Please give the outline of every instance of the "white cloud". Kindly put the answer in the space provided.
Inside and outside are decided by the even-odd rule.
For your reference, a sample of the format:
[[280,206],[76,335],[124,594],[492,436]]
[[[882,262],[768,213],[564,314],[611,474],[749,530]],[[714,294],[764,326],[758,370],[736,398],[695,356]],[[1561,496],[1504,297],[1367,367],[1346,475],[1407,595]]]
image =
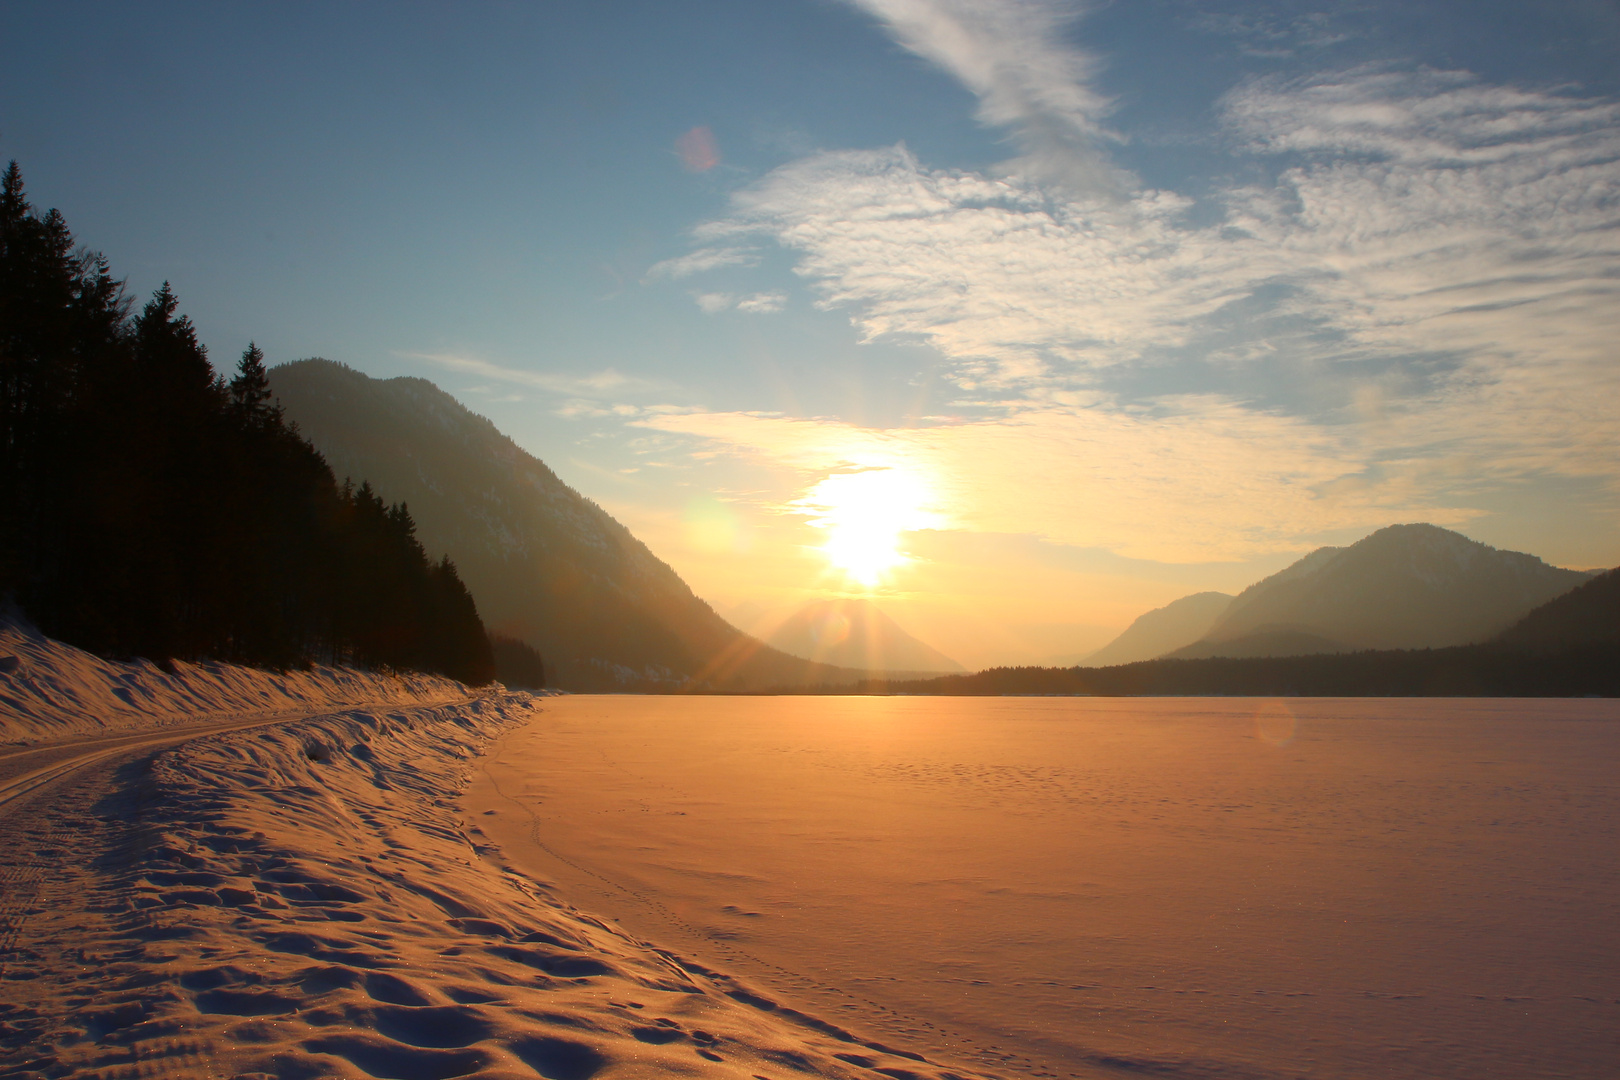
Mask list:
[[737,302],[736,309],[741,312],[763,314],[779,312],[785,306],[787,298],[785,292],[762,292],[743,298]]
[[707,314],[715,314],[730,309],[737,301],[733,294],[721,292],[694,293],[694,299],[701,310]]
[[787,297],[784,292],[763,292],[741,296],[725,292],[693,293],[696,304],[707,314],[715,314],[729,310],[757,314],[766,314],[781,311],[785,305]]
[[1014,171],[1083,192],[1113,192],[1124,189],[1125,179],[1098,145],[1115,138],[1100,125],[1112,104],[1087,84],[1096,63],[1089,55],[1063,40],[1063,29],[1079,14],[1079,5],[1038,0],[849,0],[853,5],[875,15],[901,45],[950,73],[979,98],[979,119],[989,125],[1010,127],[1024,156],[1009,165]]
[[1294,81],[1260,80],[1232,92],[1223,103],[1224,123],[1258,150],[1320,152],[1339,158],[1350,153],[1422,167],[1480,166],[1517,160],[1543,170],[1614,159],[1620,104],[1484,84],[1464,71],[1366,70]]
[[529,386],[556,394],[596,400],[627,394],[667,394],[672,388],[669,383],[625,375],[611,368],[590,374],[580,375],[530,371],[508,367],[473,357],[447,353],[396,352],[397,356],[426,361],[448,370],[470,373],[512,384]]
[[[1553,477],[1595,479],[1620,493],[1620,362],[1620,104],[1486,84],[1466,73],[1366,68],[1294,81],[1254,80],[1231,92],[1216,111],[1226,145],[1276,171],[1274,179],[1215,191],[1202,207],[1174,192],[1141,189],[1108,158],[1107,100],[1090,86],[1096,61],[1063,38],[1078,7],[1039,0],[846,0],[876,17],[900,45],[947,71],[977,96],[981,122],[1010,129],[1023,154],[992,175],[927,167],[901,147],[811,154],[734,194],[728,214],[693,231],[700,249],[666,265],[683,275],[758,260],[764,247],[786,249],[822,307],[846,312],[868,340],[894,334],[927,342],[952,363],[956,382],[1002,419],[876,433],[833,422],[730,413],[643,417],[638,424],[705,439],[712,450],[794,466],[809,484],[818,470],[900,460],[938,475],[964,529],[1032,533],[1157,559],[1232,558],[1304,543],[1321,533],[1416,519],[1461,523],[1471,494],[1491,485]],[[1212,22],[1203,28],[1284,50],[1332,46],[1342,34],[1330,18]],[[1185,393],[1175,372],[1190,370],[1225,393]],[[710,294],[714,310],[744,307],[742,293]],[[1332,391],[1284,393],[1282,384]]]
[[758,261],[753,252],[740,248],[714,247],[659,262],[649,269],[643,280],[650,281],[663,279],[678,280],[700,273],[731,266],[752,266]]

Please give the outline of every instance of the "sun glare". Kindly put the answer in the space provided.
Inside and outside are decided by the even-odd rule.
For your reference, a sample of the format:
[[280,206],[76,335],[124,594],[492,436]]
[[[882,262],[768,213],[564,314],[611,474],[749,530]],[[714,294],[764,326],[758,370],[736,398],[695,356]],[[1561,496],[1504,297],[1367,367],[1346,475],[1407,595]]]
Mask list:
[[911,559],[901,548],[901,533],[935,525],[935,515],[929,511],[930,491],[925,481],[912,471],[896,467],[875,467],[831,474],[817,484],[796,504],[814,514],[809,524],[827,530],[828,536],[821,549],[831,564],[865,587],[879,585],[888,573]]

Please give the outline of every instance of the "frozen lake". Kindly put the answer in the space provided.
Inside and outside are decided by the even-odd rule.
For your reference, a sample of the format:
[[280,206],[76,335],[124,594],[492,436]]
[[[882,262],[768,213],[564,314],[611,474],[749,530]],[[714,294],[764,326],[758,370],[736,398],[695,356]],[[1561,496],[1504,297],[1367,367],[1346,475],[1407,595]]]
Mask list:
[[1620,701],[577,697],[553,698],[534,725],[503,740],[468,799],[475,821],[521,865],[573,903],[673,951],[734,975],[799,1008],[899,1046],[1007,1075],[1229,1077],[1614,1077],[1620,1057]]

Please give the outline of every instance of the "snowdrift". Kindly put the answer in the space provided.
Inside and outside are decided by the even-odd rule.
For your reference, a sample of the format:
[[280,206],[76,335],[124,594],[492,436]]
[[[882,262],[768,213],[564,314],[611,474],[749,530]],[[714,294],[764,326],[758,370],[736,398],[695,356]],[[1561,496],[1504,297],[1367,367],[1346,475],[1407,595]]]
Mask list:
[[0,744],[31,742],[205,723],[216,720],[333,710],[360,703],[439,703],[466,698],[468,691],[462,684],[446,678],[416,674],[393,675],[327,667],[282,674],[221,663],[175,663],[172,675],[148,661],[114,662],[46,637],[19,617],[0,617]]

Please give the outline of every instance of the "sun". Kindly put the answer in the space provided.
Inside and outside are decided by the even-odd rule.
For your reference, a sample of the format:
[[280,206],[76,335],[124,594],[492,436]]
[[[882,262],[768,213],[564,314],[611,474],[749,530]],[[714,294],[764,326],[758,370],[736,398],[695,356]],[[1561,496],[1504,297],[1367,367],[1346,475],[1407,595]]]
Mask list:
[[894,466],[861,467],[831,474],[812,487],[796,505],[813,514],[810,525],[827,530],[827,538],[821,549],[831,564],[865,587],[877,586],[892,570],[912,560],[901,548],[901,533],[933,526],[936,516],[927,508],[932,499],[928,483],[914,471]]

